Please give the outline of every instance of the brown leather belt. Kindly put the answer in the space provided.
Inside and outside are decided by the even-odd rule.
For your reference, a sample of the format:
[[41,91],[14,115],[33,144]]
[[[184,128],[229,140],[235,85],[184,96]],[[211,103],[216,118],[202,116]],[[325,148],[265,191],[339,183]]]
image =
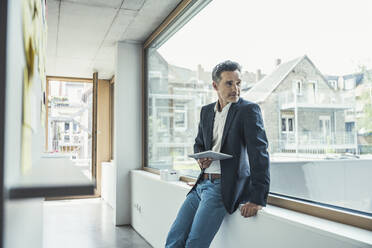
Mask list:
[[208,179],[212,181],[213,183],[213,180],[221,178],[221,174],[209,173],[203,173],[202,178],[202,179],[206,180]]

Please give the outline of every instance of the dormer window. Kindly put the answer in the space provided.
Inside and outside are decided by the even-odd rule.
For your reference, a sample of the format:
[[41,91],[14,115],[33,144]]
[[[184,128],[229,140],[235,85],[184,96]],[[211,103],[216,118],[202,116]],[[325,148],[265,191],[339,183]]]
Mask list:
[[350,90],[355,88],[355,79],[349,79],[345,80],[345,90]]

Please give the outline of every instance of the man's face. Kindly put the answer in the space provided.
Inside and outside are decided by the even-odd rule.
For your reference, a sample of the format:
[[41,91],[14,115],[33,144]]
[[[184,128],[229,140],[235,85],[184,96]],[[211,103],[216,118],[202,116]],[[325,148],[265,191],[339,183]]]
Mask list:
[[220,76],[221,78],[219,82],[213,82],[213,86],[217,93],[220,99],[226,103],[235,102],[239,101],[240,91],[241,81],[240,76],[241,78],[241,73],[237,70],[233,71],[223,71]]

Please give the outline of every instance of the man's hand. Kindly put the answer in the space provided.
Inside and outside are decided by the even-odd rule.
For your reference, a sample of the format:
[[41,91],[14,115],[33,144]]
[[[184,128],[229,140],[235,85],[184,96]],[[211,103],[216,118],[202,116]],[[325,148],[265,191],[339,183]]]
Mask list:
[[210,165],[212,161],[212,159],[210,158],[202,158],[197,160],[199,165],[200,169],[208,168]]
[[247,202],[240,208],[241,214],[242,216],[247,217],[255,216],[257,214],[258,210],[262,209],[262,206],[258,205],[253,203]]

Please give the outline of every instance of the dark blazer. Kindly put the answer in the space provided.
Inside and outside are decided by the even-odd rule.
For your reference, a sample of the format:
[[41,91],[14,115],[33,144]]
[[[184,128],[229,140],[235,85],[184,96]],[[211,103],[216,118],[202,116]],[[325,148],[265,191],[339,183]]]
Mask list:
[[[267,151],[268,143],[265,131],[260,108],[258,104],[240,98],[237,103],[232,103],[227,116],[222,138],[221,147],[221,152],[232,155],[233,158],[220,161],[221,169],[221,185],[223,202],[227,212],[232,213],[237,209],[240,203],[249,201],[262,206],[266,205],[267,198],[269,191],[270,178],[269,171],[269,155]],[[202,107],[200,115],[200,121],[197,135],[194,146],[194,153],[210,150],[212,150],[213,127],[215,114],[214,109],[216,102]],[[192,191],[200,180],[204,170],[202,170]]]

